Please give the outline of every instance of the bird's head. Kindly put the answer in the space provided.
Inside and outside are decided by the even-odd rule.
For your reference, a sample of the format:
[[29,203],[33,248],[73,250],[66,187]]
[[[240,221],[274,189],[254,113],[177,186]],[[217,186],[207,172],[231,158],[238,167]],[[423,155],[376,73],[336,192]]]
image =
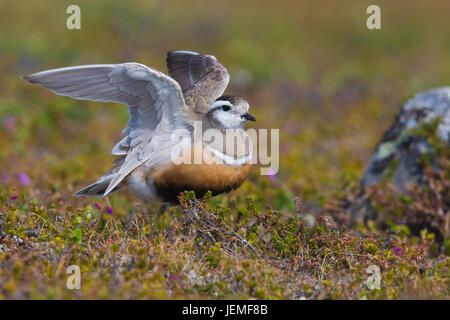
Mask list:
[[218,98],[211,106],[208,112],[208,117],[218,124],[222,129],[242,129],[244,126],[247,120],[256,122],[256,120],[253,116],[248,113],[249,105],[246,99],[242,97],[238,96],[226,95]]

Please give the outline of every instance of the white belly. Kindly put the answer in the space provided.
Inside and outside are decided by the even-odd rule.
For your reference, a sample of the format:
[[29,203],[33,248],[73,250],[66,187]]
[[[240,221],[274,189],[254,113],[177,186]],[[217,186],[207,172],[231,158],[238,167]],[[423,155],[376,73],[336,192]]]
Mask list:
[[128,176],[127,180],[127,184],[130,191],[139,198],[149,202],[161,202],[161,199],[157,196],[157,192],[153,182],[153,179],[149,179],[145,180],[145,176],[143,172],[138,169]]

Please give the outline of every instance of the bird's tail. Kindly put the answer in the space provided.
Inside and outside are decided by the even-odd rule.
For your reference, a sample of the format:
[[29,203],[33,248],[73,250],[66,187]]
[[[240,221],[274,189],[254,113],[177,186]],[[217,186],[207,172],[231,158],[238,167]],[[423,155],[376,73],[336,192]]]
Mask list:
[[[87,196],[102,197],[104,194],[114,176],[115,175],[110,175],[101,177],[98,181],[85,187],[74,194],[74,196],[80,197],[81,196]],[[118,185],[111,193],[118,191],[121,187],[121,185]]]
[[[119,170],[123,162],[124,157],[121,157],[115,160],[115,166],[96,181],[96,182],[91,184],[76,192],[74,195],[78,197],[85,196],[103,197],[110,183],[116,174]],[[123,187],[123,182],[114,188],[109,194],[117,191]]]

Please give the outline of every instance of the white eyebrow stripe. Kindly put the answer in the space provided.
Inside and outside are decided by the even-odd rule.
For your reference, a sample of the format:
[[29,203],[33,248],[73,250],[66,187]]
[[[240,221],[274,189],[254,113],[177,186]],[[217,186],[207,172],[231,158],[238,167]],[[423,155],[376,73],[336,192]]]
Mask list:
[[228,101],[222,100],[218,100],[220,101],[216,101],[210,106],[209,110],[211,110],[215,108],[220,106],[227,105],[231,107],[233,107],[233,105]]
[[177,50],[172,52],[177,53],[182,53],[195,55],[199,55],[199,53],[193,51],[183,50]]
[[206,144],[206,148],[214,154],[214,156],[215,156],[221,160],[226,164],[236,167],[249,163],[252,158],[252,151],[247,155],[243,157],[237,159],[231,156],[224,154],[216,149],[213,148]]

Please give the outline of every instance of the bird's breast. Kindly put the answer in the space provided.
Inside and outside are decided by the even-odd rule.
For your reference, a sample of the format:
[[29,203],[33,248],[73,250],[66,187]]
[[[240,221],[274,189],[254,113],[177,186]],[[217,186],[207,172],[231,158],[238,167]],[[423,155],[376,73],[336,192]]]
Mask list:
[[197,197],[202,197],[206,192],[211,191],[213,195],[217,195],[223,193],[233,190],[239,187],[248,176],[251,168],[251,164],[246,164],[236,167],[225,164],[183,164],[177,165],[173,164],[168,166],[157,174],[148,178],[152,179],[159,196],[165,201],[172,202],[177,202],[177,196],[184,191],[195,191]]

